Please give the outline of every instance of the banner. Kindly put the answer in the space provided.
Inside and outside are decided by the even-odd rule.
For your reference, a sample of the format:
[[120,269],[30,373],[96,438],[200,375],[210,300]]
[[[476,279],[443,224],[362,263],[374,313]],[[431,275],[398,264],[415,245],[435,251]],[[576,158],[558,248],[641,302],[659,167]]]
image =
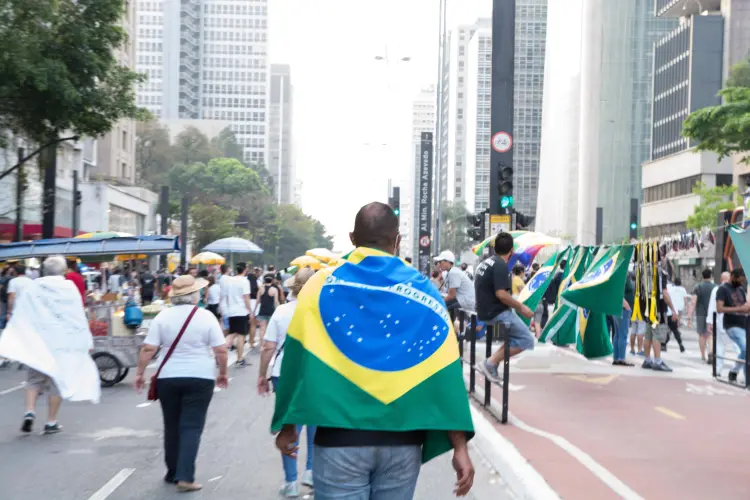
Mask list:
[[424,275],[428,275],[430,267],[431,255],[432,205],[432,187],[433,165],[433,136],[432,132],[422,132],[421,137],[419,190],[418,223],[419,227],[418,254],[418,269]]
[[599,313],[609,314],[618,317],[622,314],[625,282],[627,277],[628,267],[633,255],[633,245],[628,245],[612,246],[590,266],[581,279],[569,286],[562,295],[563,299],[580,307]]
[[579,307],[576,314],[576,329],[577,333],[576,340],[576,347],[579,353],[589,359],[603,357],[612,354],[613,349],[609,332],[607,327],[605,314],[591,311]]
[[24,290],[16,304],[10,321],[0,337],[0,356],[17,361],[52,378],[63,398],[75,401],[91,401],[98,404],[100,397],[100,382],[97,368],[89,353],[93,346],[93,342],[79,292],[73,283],[61,277],[44,277],[33,281]]
[[[553,279],[559,262],[563,260],[569,251],[569,248],[552,256],[532,277],[528,282],[520,294],[518,300],[533,311],[537,308]],[[521,316],[522,321],[528,325],[530,324],[530,319]]]

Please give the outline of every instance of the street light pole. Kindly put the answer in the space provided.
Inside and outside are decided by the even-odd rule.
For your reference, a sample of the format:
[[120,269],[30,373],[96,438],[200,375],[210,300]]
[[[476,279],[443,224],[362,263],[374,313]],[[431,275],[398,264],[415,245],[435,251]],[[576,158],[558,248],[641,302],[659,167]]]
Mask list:
[[443,103],[444,65],[445,51],[446,29],[446,18],[447,0],[440,0],[439,25],[438,66],[438,79],[436,93],[437,98],[436,109],[435,159],[436,171],[437,172],[435,186],[435,233],[433,237],[434,246],[433,249],[434,253],[440,252],[441,205],[442,197],[442,181],[443,159],[442,137],[443,129],[442,119]]

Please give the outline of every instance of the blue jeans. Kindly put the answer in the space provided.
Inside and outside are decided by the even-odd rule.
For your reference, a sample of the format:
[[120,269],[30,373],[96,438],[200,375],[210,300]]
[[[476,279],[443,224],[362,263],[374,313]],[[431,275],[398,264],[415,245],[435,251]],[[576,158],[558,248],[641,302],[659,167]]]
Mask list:
[[[294,482],[298,480],[297,459],[282,454],[282,463],[285,475],[285,482]],[[312,470],[313,462],[314,438],[316,430],[316,426],[305,426],[306,430],[307,454],[306,466],[305,470]],[[297,447],[299,444],[299,438],[303,426],[297,424],[296,428],[298,439],[296,443]],[[278,377],[272,377],[271,382],[274,389],[275,390],[278,384]]]
[[5,328],[6,327],[7,307],[7,303],[5,302],[0,302],[0,330]]
[[626,358],[626,353],[628,336],[630,324],[630,311],[623,309],[622,314],[619,318],[614,318],[616,321],[613,340],[613,361],[624,361]]
[[344,447],[335,448],[316,446],[314,453],[313,471],[316,500],[411,500],[414,494],[421,465],[421,446]]
[[492,324],[502,323],[508,331],[509,345],[523,350],[533,350],[535,346],[535,340],[528,327],[517,315],[514,310],[506,310],[491,320],[484,322],[489,325]]
[[743,361],[736,362],[734,367],[729,372],[738,373],[741,369],[744,375],[745,373],[745,365],[744,361],[746,358],[746,333],[744,328],[738,327],[731,327],[726,329],[726,333],[733,342],[737,345],[739,352],[737,359]]

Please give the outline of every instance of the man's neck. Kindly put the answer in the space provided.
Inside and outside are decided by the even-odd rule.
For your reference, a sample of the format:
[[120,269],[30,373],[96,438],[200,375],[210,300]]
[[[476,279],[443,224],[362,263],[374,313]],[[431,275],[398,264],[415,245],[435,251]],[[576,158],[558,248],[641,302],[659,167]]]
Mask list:
[[509,261],[512,254],[513,253],[509,253],[505,255],[502,255],[499,257],[507,263]]
[[387,249],[372,245],[357,245],[357,247],[368,248],[380,251],[385,253],[389,255],[394,255],[393,248],[389,249]]

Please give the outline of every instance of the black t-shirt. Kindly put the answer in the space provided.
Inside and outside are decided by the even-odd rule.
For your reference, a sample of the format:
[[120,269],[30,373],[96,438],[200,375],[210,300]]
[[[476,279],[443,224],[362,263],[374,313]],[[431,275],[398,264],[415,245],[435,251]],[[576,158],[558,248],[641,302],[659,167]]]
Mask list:
[[[664,290],[668,288],[669,276],[665,269],[660,264],[657,269],[657,289],[656,293],[657,303],[656,309],[658,324],[668,324],[668,312],[670,309],[664,298]],[[677,307],[672,297],[670,297],[673,306],[677,309]]]
[[500,290],[511,291],[511,282],[509,270],[506,262],[498,256],[494,255],[481,263],[478,267],[475,274],[475,289],[477,316],[480,321],[488,321],[493,319],[503,312],[510,308],[500,301],[496,296],[496,292]]
[[426,435],[426,431],[406,431],[402,432],[384,431],[370,431],[335,428],[318,427],[315,434],[314,443],[316,446],[327,447],[360,447],[383,446],[421,446],[424,442]]
[[247,276],[247,278],[249,282],[251,291],[250,294],[250,298],[252,299],[256,299],[259,290],[258,279],[256,275],[255,274],[251,274]]
[[[716,301],[722,300],[725,307],[736,307],[746,304],[746,288],[743,286],[735,286],[730,283],[725,283],[718,287],[716,295]],[[734,327],[745,328],[745,322],[746,316],[742,314],[732,313],[724,313],[723,320],[723,326],[725,330]]]
[[153,274],[147,271],[140,274],[140,282],[142,289],[142,293],[147,294],[153,294],[155,286],[155,279]]

